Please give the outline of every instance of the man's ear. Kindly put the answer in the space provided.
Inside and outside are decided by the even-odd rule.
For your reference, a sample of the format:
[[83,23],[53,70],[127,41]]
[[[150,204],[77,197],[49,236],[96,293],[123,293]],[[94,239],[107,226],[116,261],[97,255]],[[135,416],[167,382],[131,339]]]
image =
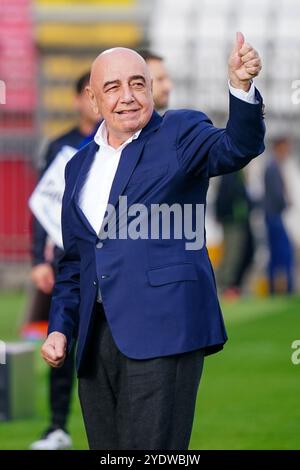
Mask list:
[[86,92],[89,98],[91,105],[92,108],[95,114],[99,115],[100,114],[98,106],[96,99],[95,94],[91,87],[90,86],[86,86],[85,88],[85,92]]

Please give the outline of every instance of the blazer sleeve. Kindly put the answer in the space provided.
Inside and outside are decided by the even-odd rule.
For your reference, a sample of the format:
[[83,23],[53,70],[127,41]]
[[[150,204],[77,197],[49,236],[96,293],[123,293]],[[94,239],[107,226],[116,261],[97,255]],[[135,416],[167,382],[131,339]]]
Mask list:
[[68,201],[67,186],[70,162],[66,165],[65,174],[66,188],[64,193],[62,205],[62,228],[64,251],[60,259],[58,260],[56,281],[53,292],[49,316],[49,321],[48,334],[55,331],[65,334],[67,338],[67,350],[70,351],[77,334],[79,315],[80,293],[80,256],[75,239],[68,221],[67,206]]
[[257,104],[250,104],[237,98],[230,94],[229,117],[226,128],[224,129],[214,127],[211,121],[204,113],[185,110],[178,129],[176,141],[177,154],[179,163],[184,172],[210,177],[229,173],[243,168],[249,161],[263,152],[265,148],[264,143],[265,127],[263,113],[263,104],[261,94],[256,90],[256,96]]

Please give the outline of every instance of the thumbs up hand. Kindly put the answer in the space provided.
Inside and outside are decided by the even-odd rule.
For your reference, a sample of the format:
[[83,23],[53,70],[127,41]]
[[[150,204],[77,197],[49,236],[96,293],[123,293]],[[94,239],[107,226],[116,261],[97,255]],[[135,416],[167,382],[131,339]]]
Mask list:
[[261,60],[258,53],[250,44],[246,43],[243,35],[241,32],[237,32],[235,45],[230,55],[228,62],[228,67],[230,84],[234,87],[248,91],[251,85],[250,80],[259,74],[262,67]]

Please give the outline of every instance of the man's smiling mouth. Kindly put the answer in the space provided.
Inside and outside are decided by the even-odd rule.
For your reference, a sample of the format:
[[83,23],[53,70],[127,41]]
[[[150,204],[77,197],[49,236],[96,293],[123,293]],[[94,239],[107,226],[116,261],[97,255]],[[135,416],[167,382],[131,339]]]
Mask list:
[[125,110],[117,111],[116,113],[120,115],[124,115],[133,114],[138,111],[140,110],[138,109],[134,109],[130,110]]

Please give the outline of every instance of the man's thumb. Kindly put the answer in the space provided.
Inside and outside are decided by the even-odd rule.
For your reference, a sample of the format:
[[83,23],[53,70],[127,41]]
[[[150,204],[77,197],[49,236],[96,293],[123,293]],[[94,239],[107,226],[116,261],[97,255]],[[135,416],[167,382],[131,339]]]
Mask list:
[[236,35],[236,41],[235,48],[236,52],[240,52],[239,51],[243,45],[245,40],[244,36],[241,32],[237,32]]
[[54,338],[54,347],[56,355],[60,358],[64,356],[66,348],[66,342],[64,338],[64,337],[59,335]]

